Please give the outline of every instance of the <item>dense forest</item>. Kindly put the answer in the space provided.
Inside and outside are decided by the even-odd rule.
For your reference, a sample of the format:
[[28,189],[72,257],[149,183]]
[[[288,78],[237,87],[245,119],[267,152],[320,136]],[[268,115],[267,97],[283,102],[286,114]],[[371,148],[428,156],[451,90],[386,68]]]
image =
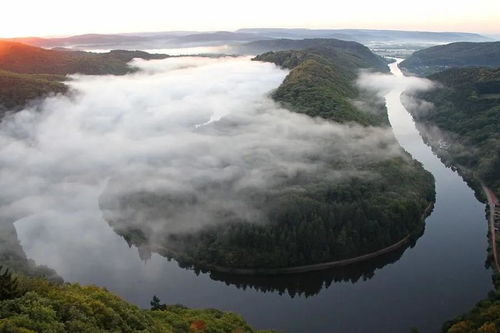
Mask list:
[[67,92],[68,88],[63,82],[66,78],[62,75],[40,74],[21,74],[0,70],[0,119],[5,111],[15,111],[25,106],[31,101],[44,97],[51,94],[63,93]]
[[133,58],[152,59],[162,59],[169,56],[160,54],[151,54],[141,51],[112,50],[106,53],[93,53],[80,51],[62,50],[49,50],[10,41],[0,41],[0,120],[7,111],[17,111],[40,98],[53,94],[64,93],[68,92],[68,87],[64,82],[67,74],[107,75],[105,74],[122,75],[133,72],[137,69],[128,64]]
[[347,282],[354,283],[371,279],[376,275],[378,269],[395,262],[399,260],[407,249],[415,245],[420,235],[416,234],[407,245],[398,248],[394,250],[366,261],[360,262],[354,265],[347,265],[305,273],[273,275],[241,275],[212,271],[209,273],[211,279],[235,286],[241,289],[253,288],[253,289],[263,293],[270,292],[277,293],[281,295],[287,295],[292,298],[300,296],[307,298],[318,294],[324,289],[326,289],[338,282]]
[[181,305],[165,305],[160,303],[160,299],[154,296],[151,302],[151,310],[144,310],[126,302],[105,289],[94,286],[82,286],[78,284],[60,283],[54,283],[42,278],[31,278],[21,275],[16,275],[0,267],[0,332],[34,333],[95,332],[125,332],[164,333],[207,332],[234,333],[271,332],[254,330],[239,316],[233,313],[220,311],[215,309],[190,309]]
[[92,75],[104,75],[108,74],[119,75],[123,75],[135,70],[128,65],[128,62],[135,58],[140,58],[148,60],[153,59],[162,59],[168,57],[167,55],[155,54],[139,51],[134,51],[116,50],[105,53],[95,53],[79,51],[59,50],[49,50],[14,42],[0,41],[0,69],[17,73],[28,74],[58,74],[63,75],[76,73]]
[[[416,97],[434,105],[430,111],[423,112],[408,104],[408,109],[416,120],[423,136],[446,162],[460,169],[461,174],[478,190],[477,180],[482,181],[498,195],[500,195],[500,69],[494,69],[475,67],[451,69],[429,76],[430,79],[441,84],[435,89],[420,93]],[[431,127],[437,126],[439,133]]]
[[404,72],[421,76],[425,76],[439,72],[449,68],[456,67],[478,66],[485,67],[500,67],[500,42],[484,42],[480,43],[466,42],[458,42],[444,45],[435,46],[421,50],[415,52],[401,63],[400,67]]
[[[199,203],[195,197],[174,193],[135,192],[115,194],[113,187],[121,181],[113,179],[101,199],[101,209],[112,227],[133,245],[147,247],[168,257],[173,257],[182,264],[217,270],[222,268],[244,268],[256,272],[268,268],[299,266],[349,258],[376,251],[396,243],[410,234],[419,235],[423,225],[424,211],[434,200],[433,177],[399,147],[391,132],[390,141],[399,148],[398,156],[390,158],[367,158],[368,151],[354,158],[347,153],[325,161],[330,167],[325,171],[298,175],[279,181],[272,191],[250,191],[244,195],[245,201],[264,215],[260,223],[250,223],[224,211],[217,212],[218,221],[191,232],[172,233],[162,228],[163,218],[169,218],[178,207],[194,211]],[[374,128],[385,128],[389,131],[384,106],[376,96],[362,96],[366,105],[376,105],[375,110],[363,111],[347,104],[349,97],[361,97],[354,84],[355,74],[359,67],[345,67],[335,61],[337,52],[320,48],[317,52],[310,50],[306,53],[293,51],[266,54],[256,58],[280,64],[292,70],[273,96],[276,100],[281,101],[294,111],[329,120],[350,124],[345,126],[367,126],[367,132]],[[340,179],[329,176],[327,172],[346,169],[356,170],[359,174]],[[211,192],[228,184],[204,184],[198,191]],[[324,146],[325,153],[336,144],[332,142]],[[314,156],[310,163],[326,157]],[[325,54],[336,54],[331,58]],[[372,103],[366,100],[372,98]]]
[[[353,83],[358,73],[360,59],[346,54],[342,55],[322,48],[313,52],[309,51],[288,51],[270,52],[257,56],[254,60],[274,63],[284,68],[293,69],[274,93],[272,97],[294,111],[304,113],[312,117],[319,117],[341,123],[348,122],[354,122],[364,125],[380,126],[389,124],[385,107],[385,101],[373,94],[362,95]],[[356,99],[363,100],[371,106],[373,112],[366,112],[351,102]],[[384,63],[383,70],[387,67]],[[335,53],[333,57],[328,56]]]
[[238,49],[242,54],[259,54],[274,51],[311,51],[316,54],[322,55],[335,63],[338,67],[350,72],[355,72],[361,68],[374,70],[382,72],[390,72],[385,60],[381,57],[371,52],[369,48],[359,43],[351,41],[328,38],[315,38],[313,39],[277,39],[256,41],[241,45]]

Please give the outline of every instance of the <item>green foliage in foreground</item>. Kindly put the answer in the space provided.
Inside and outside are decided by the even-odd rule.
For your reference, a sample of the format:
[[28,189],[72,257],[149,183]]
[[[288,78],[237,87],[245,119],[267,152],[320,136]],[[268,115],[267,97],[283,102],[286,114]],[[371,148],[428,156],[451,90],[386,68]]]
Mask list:
[[0,332],[30,333],[35,332],[45,333],[70,332],[166,332],[171,333],[191,332],[224,333],[240,333],[262,332],[253,330],[241,317],[235,314],[212,309],[200,310],[191,309],[181,306],[165,306],[160,310],[144,310],[128,303],[103,288],[92,286],[82,286],[78,284],[54,284],[42,279],[19,277],[18,296],[0,300]]
[[8,269],[3,270],[3,266],[0,266],[0,298],[1,300],[5,299],[9,299],[17,297],[19,293],[19,289],[17,277],[13,276],[10,270]]
[[30,101],[35,99],[44,97],[50,94],[63,93],[67,92],[67,86],[60,81],[66,80],[64,76],[56,75],[30,74],[19,74],[6,71],[0,70],[0,110],[9,110],[18,109],[24,106]]
[[495,333],[500,332],[500,287],[500,275],[496,274],[493,279],[497,287],[495,291],[490,292],[487,299],[480,301],[471,311],[452,320],[447,322],[443,325],[442,332],[451,333]]
[[236,333],[248,333],[252,332],[267,333],[271,333],[276,331],[264,330],[254,331],[241,317],[229,312],[225,312],[214,309],[207,309],[203,310],[189,309],[180,305],[169,305],[160,310],[150,311],[152,318],[158,323],[166,327],[172,332],[193,332]]
[[465,177],[480,179],[498,195],[500,195],[500,69],[493,69],[474,67],[452,69],[430,76],[430,79],[441,84],[436,89],[420,94],[417,97],[433,104],[433,108],[427,112],[418,112],[414,109],[409,108],[416,120],[425,124],[435,125],[446,133],[450,135],[449,142],[450,146],[445,150],[440,152],[441,156],[460,169]]

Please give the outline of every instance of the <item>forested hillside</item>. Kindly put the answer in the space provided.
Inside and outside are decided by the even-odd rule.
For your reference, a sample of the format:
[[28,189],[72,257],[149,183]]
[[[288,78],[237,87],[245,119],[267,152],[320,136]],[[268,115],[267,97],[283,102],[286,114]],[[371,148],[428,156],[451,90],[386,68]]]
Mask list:
[[[273,94],[273,98],[298,112],[305,113],[312,117],[320,117],[342,123],[351,121],[364,125],[372,125],[377,126],[389,124],[383,100],[374,95],[366,96],[361,96],[354,83],[359,67],[350,62],[349,58],[337,63],[337,56],[332,57],[324,56],[325,52],[313,50],[315,51],[290,51],[270,52],[257,56],[254,60],[274,63],[284,68],[293,69],[283,82]],[[369,99],[365,101],[372,106],[370,113],[355,106],[353,100],[362,98]]]
[[238,315],[213,309],[190,309],[180,305],[163,305],[158,298],[153,299],[151,310],[144,310],[123,300],[105,289],[94,286],[82,286],[78,284],[67,284],[53,283],[41,278],[36,279],[13,275],[0,267],[0,332],[45,333],[86,332],[129,332],[160,333],[205,332],[233,333],[272,332],[254,330]]
[[30,101],[44,97],[50,94],[65,93],[68,88],[63,82],[66,78],[60,75],[42,74],[21,74],[0,70],[0,118],[2,117],[5,110],[16,110],[25,106]]
[[273,51],[306,50],[325,57],[333,61],[338,67],[343,68],[349,71],[354,71],[361,68],[371,69],[382,72],[389,72],[389,68],[383,58],[373,53],[365,46],[357,42],[326,38],[317,38],[315,39],[286,39],[264,40],[247,43],[237,48],[239,50],[244,53],[251,53],[258,54]]
[[6,41],[0,41],[0,120],[6,111],[17,111],[36,99],[42,98],[52,94],[66,93],[69,87],[63,82],[67,79],[65,75],[78,73],[92,75],[104,75],[108,74],[123,75],[137,70],[127,65],[133,58],[152,59],[163,59],[168,55],[152,54],[140,51],[113,50],[107,53],[93,53],[77,51],[48,50],[19,43]]
[[[440,84],[437,88],[417,95],[416,97],[425,101],[432,103],[433,107],[428,112],[420,112],[417,108],[407,107],[416,120],[421,123],[422,133],[442,158],[450,164],[456,166],[467,179],[472,182],[482,181],[498,195],[500,195],[500,69],[492,69],[475,67],[450,69],[430,76],[430,79]],[[437,126],[443,133],[437,133],[431,129],[423,126]]]
[[79,51],[71,51],[49,50],[13,42],[0,41],[0,69],[17,73],[32,74],[59,74],[63,75],[77,73],[92,75],[103,75],[107,74],[122,75],[130,72],[134,70],[127,63],[134,58],[153,59],[162,59],[167,57],[166,55],[150,54],[140,51],[127,51],[121,50],[111,51],[107,53],[94,53]]
[[[385,107],[378,96],[364,95],[353,84],[359,67],[346,67],[336,62],[337,56],[325,57],[322,50],[304,52],[300,51],[269,53],[255,59],[275,62],[292,70],[272,97],[294,111],[331,122],[351,132],[362,128],[360,135],[369,137],[379,130],[387,135],[387,141],[381,144],[380,156],[374,157],[371,153],[344,146],[333,138],[324,143],[324,153],[310,157],[307,163],[314,165],[320,161],[328,167],[312,172],[279,177],[271,191],[262,191],[257,188],[241,189],[245,204],[255,208],[263,218],[255,223],[237,217],[223,209],[213,212],[217,217],[217,222],[192,231],[171,233],[164,224],[180,208],[196,212],[199,202],[196,196],[182,193],[156,193],[148,191],[125,193],[114,190],[121,180],[113,179],[101,199],[101,208],[110,225],[130,243],[155,251],[178,260],[181,264],[215,270],[239,268],[246,272],[265,273],[266,268],[282,268],[320,263],[355,257],[385,248],[411,235],[418,237],[423,227],[423,218],[427,208],[434,200],[433,176],[399,147],[388,126]],[[215,184],[207,183],[195,191],[202,193],[232,188],[230,183],[221,182]],[[342,172],[342,170],[356,170],[350,176],[333,178],[329,172]],[[372,106],[365,110],[349,104],[349,99],[362,99],[361,105]],[[384,147],[396,146],[396,156],[385,157]],[[224,120],[212,125],[223,132]],[[329,157],[331,148],[339,151]],[[370,140],[379,140],[376,135]]]
[[[417,122],[417,126],[424,139],[445,163],[455,168],[476,191],[476,195],[485,200],[481,182],[500,196],[500,69],[495,69],[480,67],[451,68],[428,77],[439,84],[434,89],[410,97],[416,98],[418,102],[410,101],[406,106]],[[452,333],[489,332],[497,332],[500,327],[500,280],[498,274],[493,275],[495,290],[490,293],[487,299],[481,301],[470,311],[448,322],[443,326],[442,331]],[[416,106],[421,105],[423,101],[432,107],[423,109]],[[493,257],[490,252],[489,260]]]
[[500,42],[484,42],[480,43],[466,42],[459,42],[436,46],[417,51],[400,63],[400,67],[404,72],[421,76],[425,76],[454,67],[478,66],[493,67],[500,67]]

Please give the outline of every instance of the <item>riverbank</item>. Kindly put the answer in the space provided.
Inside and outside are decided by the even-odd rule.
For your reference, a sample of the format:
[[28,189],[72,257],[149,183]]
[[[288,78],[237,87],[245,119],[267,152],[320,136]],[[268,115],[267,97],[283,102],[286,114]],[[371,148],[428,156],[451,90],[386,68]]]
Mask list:
[[305,273],[343,266],[349,265],[368,260],[398,249],[409,242],[411,235],[407,235],[406,237],[394,244],[380,250],[356,257],[335,261],[316,264],[297,266],[293,267],[268,269],[251,269],[235,268],[216,266],[211,267],[210,270],[222,273],[226,273],[242,275],[275,275],[290,274]]
[[42,278],[31,278],[21,275],[15,275],[0,268],[1,277],[0,284],[0,331],[5,332],[138,332],[161,333],[186,332],[229,332],[252,333],[271,333],[276,331],[266,330],[254,330],[239,314],[212,309],[191,309],[182,305],[169,305],[161,304],[159,298],[155,297],[151,303],[151,309],[142,309],[126,301],[104,288],[67,283],[54,283]]
[[[365,254],[360,256],[322,263],[289,267],[253,269],[249,268],[236,268],[213,265],[200,267],[201,266],[192,265],[203,270],[212,271],[219,273],[233,274],[238,275],[256,275],[283,275],[305,273],[323,270],[350,265],[372,259],[396,250],[399,249],[411,240],[413,233],[410,233],[402,239],[395,243],[382,249]],[[429,216],[435,202],[430,202],[421,215],[421,220],[423,224],[426,217]],[[170,250],[169,249],[166,256],[176,258],[174,251]],[[158,248],[157,251],[161,251]]]
[[493,264],[492,265],[496,273],[500,273],[500,267],[499,263],[498,258],[499,257],[497,248],[496,239],[497,233],[495,225],[495,218],[496,214],[499,214],[500,208],[498,205],[498,200],[492,190],[482,184],[482,188],[486,196],[489,208],[489,217],[488,222],[489,220],[490,240],[493,259],[492,257]]
[[495,218],[500,217],[500,209],[499,202],[494,192],[481,182],[481,187],[487,200],[487,204],[489,208],[488,215],[489,236],[491,255],[487,256],[489,260],[491,257],[491,266],[493,270],[493,274],[492,278],[494,287],[493,291],[489,292],[487,298],[478,302],[472,310],[453,319],[445,323],[442,328],[442,333],[465,332],[498,332],[499,327],[497,318],[500,318],[500,267],[498,259],[499,255],[497,245],[497,228],[495,225]]

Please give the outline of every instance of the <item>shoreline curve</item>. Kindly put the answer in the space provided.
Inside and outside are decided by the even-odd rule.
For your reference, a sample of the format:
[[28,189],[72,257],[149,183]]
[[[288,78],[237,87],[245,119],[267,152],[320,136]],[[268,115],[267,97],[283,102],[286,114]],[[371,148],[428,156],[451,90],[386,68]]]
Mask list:
[[[282,275],[304,273],[323,270],[331,268],[340,267],[364,261],[380,256],[398,249],[410,240],[412,233],[409,233],[407,236],[395,243],[384,248],[360,256],[333,261],[314,264],[288,267],[272,268],[237,268],[212,265],[199,265],[193,264],[192,267],[198,268],[204,270],[230,274],[251,276],[252,275]],[[434,206],[434,202],[430,202],[422,214],[421,219],[424,221]]]

